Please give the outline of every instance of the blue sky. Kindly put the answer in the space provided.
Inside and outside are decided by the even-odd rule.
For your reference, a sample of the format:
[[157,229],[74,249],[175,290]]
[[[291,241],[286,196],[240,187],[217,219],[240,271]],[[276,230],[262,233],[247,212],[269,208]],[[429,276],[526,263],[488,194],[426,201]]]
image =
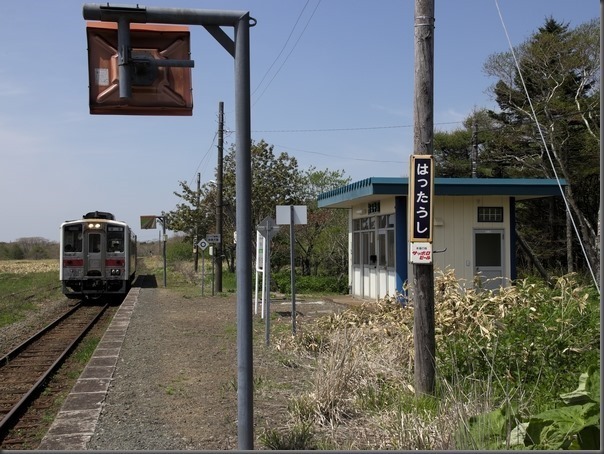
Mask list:
[[[199,171],[203,183],[215,178],[218,103],[224,101],[226,129],[235,130],[233,58],[201,27],[191,28],[191,52],[196,65],[193,70],[194,114],[190,117],[104,116],[89,114],[86,36],[81,1],[21,0],[0,2],[0,178],[1,242],[36,236],[58,241],[58,224],[93,210],[109,211],[135,228],[140,240],[157,239],[158,231],[139,229],[139,216],[171,211],[180,200],[172,193],[180,190],[179,180],[194,186]],[[354,181],[373,176],[406,176],[413,142],[414,0],[148,0],[141,4],[148,6],[249,11],[258,23],[251,31],[252,139],[263,140],[298,159],[300,169],[310,168],[341,170]],[[601,14],[598,0],[483,0],[435,0],[435,73],[434,116],[436,129],[449,130],[458,127],[474,108],[496,107],[486,90],[495,82],[483,73],[483,65],[489,55],[510,50],[497,5],[513,45],[521,43],[551,16],[574,27]],[[235,135],[226,133],[225,147],[235,142]],[[136,3],[122,0],[116,4]]]

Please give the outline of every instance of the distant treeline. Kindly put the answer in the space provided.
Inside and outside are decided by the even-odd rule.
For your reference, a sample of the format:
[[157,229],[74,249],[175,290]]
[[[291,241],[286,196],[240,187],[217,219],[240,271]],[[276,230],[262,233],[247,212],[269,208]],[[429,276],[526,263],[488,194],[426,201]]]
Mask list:
[[[26,260],[59,259],[59,242],[39,237],[28,237],[26,238],[20,238],[13,242],[0,242],[0,260]],[[139,243],[139,255],[144,256],[159,254],[162,252],[157,242],[147,242]]]
[[55,241],[51,241],[40,237],[29,237],[27,238],[20,238],[13,242],[8,243],[4,242],[0,242],[0,260],[31,260],[59,258],[59,243]]

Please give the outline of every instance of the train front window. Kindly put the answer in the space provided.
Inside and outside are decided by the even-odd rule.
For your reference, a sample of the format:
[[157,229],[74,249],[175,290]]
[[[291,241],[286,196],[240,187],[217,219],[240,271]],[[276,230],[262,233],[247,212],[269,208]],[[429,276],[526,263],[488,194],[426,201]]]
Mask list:
[[101,235],[97,233],[92,233],[88,235],[88,252],[91,253],[99,253],[101,250]]
[[73,225],[64,227],[63,240],[63,244],[64,252],[82,252],[82,224],[78,225]]
[[124,228],[117,226],[109,226],[107,236],[107,252],[124,252]]

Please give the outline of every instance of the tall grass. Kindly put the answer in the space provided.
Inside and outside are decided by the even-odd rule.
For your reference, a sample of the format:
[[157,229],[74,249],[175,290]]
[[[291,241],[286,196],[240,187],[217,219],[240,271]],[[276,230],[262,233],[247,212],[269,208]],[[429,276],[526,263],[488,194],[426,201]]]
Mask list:
[[0,270],[0,327],[8,325],[22,320],[28,312],[38,310],[43,302],[50,298],[58,298],[62,296],[59,283],[58,263],[56,260],[26,261],[3,261]]
[[314,361],[313,377],[307,393],[294,398],[290,407],[290,419],[281,436],[286,439],[286,431],[303,428],[316,447],[318,437],[324,444],[341,449],[387,449],[410,450],[491,449],[495,446],[506,448],[517,442],[510,437],[523,418],[560,404],[559,394],[576,388],[577,376],[591,365],[599,366],[599,301],[593,288],[582,286],[575,274],[559,278],[554,289],[528,279],[496,292],[467,290],[449,270],[436,277],[435,312],[437,347],[437,388],[434,396],[416,397],[413,386],[413,300],[405,308],[393,300],[370,304],[320,319],[316,324],[301,326],[299,336],[280,340],[290,348]]

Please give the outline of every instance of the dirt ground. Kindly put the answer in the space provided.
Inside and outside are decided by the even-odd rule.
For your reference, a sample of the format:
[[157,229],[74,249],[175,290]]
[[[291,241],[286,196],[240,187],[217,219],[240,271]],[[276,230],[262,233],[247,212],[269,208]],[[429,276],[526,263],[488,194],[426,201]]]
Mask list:
[[[191,297],[163,288],[143,289],[131,320],[111,386],[94,436],[88,449],[222,449],[238,449],[237,344],[237,310],[236,295],[209,297]],[[255,449],[262,449],[261,437],[266,429],[281,429],[287,426],[289,401],[308,387],[312,371],[301,360],[291,361],[290,355],[276,348],[278,336],[292,336],[291,301],[274,301],[271,305],[270,345],[266,346],[266,323],[260,316],[261,304],[253,318],[254,340],[253,410]],[[303,332],[305,325],[320,316],[344,309],[343,305],[328,301],[298,299],[296,306],[297,336]]]

